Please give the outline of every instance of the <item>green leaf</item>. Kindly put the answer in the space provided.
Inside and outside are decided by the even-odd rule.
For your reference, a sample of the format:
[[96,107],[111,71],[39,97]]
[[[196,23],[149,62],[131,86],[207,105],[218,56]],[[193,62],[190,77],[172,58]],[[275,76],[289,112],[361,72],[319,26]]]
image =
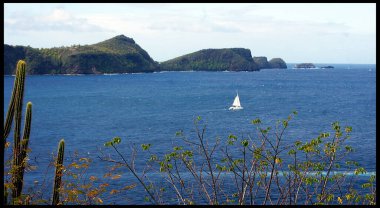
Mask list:
[[340,131],[340,127],[339,122],[335,121],[337,122],[332,123],[332,128],[336,131]]
[[360,168],[355,169],[354,174],[357,175],[366,173],[366,170],[362,167],[358,167]]
[[294,149],[291,149],[288,153],[289,155],[293,155],[297,153],[296,152]]
[[112,145],[114,143],[111,141],[104,143],[104,146],[108,147]]
[[180,130],[176,132],[176,136],[178,137],[179,136],[183,136],[183,130]]
[[348,152],[352,152],[353,150],[353,148],[352,147],[347,145],[348,146],[345,146],[346,151]]
[[237,138],[235,135],[231,134],[230,134],[228,138],[231,139],[232,139],[236,140]]
[[346,133],[350,133],[352,131],[352,127],[348,126],[346,128],[345,126],[345,131]]
[[328,138],[330,135],[330,133],[326,132],[325,133],[321,133],[320,136],[322,138]]
[[173,151],[178,151],[183,149],[183,147],[181,146],[177,147],[179,146],[175,146],[173,149],[175,150]]
[[117,137],[113,138],[113,143],[115,144],[119,144],[121,142],[121,138],[120,137]]
[[283,126],[286,127],[288,126],[288,121],[287,120],[283,120]]
[[362,188],[368,188],[372,186],[372,184],[370,183],[364,183],[363,185],[362,183]]
[[248,140],[245,140],[241,141],[241,144],[245,147],[247,147],[249,145],[249,141]]
[[141,146],[143,150],[144,151],[148,150],[150,148],[151,144],[141,144]]
[[258,118],[253,120],[252,119],[252,124],[260,124],[261,122],[262,121]]

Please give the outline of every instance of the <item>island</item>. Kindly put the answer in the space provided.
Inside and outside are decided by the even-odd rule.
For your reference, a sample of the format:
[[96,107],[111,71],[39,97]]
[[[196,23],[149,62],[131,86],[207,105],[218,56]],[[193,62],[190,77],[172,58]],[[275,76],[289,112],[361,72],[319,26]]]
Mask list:
[[269,62],[269,67],[273,69],[274,68],[282,69],[286,69],[287,67],[287,65],[283,59],[279,58],[272,58]]
[[330,66],[325,66],[319,67],[322,69],[331,69],[335,67],[328,65]]
[[15,65],[19,59],[27,61],[26,69],[28,74],[96,74],[119,73],[156,72],[157,71],[257,71],[268,68],[287,68],[285,62],[280,58],[273,58],[268,62],[265,56],[252,57],[250,49],[240,48],[204,49],[159,63],[151,58],[149,54],[136,43],[133,39],[123,35],[119,35],[109,39],[95,44],[87,45],[77,45],[48,48],[33,48],[29,46],[15,46],[4,44],[4,75],[15,74]]
[[267,59],[267,57],[261,56],[257,57],[253,57],[253,61],[257,64],[260,69],[266,69],[271,68],[271,67]]
[[164,62],[160,63],[160,69],[167,71],[257,71],[260,69],[256,63],[254,62],[249,49],[239,48],[226,48],[222,49],[205,49],[195,52],[178,57]]
[[301,64],[297,64],[293,67],[296,69],[315,69],[316,67],[314,64],[310,63],[299,63]]

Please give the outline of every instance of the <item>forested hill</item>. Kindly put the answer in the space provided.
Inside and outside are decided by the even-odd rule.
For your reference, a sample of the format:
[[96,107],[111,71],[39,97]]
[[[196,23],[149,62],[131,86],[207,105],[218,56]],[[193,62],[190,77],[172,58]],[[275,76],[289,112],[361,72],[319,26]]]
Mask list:
[[91,45],[74,45],[67,47],[42,48],[40,49],[27,46],[13,46],[4,44],[4,74],[14,74],[16,64],[18,60],[22,59],[27,62],[27,74],[92,74],[115,73],[131,73],[142,72],[165,71],[248,71],[256,71],[265,68],[286,68],[285,62],[279,58],[273,59],[268,62],[266,57],[252,57],[250,49],[240,48],[205,49],[160,63],[153,60],[146,51],[141,48],[133,39],[123,35],[119,35],[110,39]]
[[58,47],[46,49],[38,49],[29,47],[4,45],[4,74],[14,74],[16,64],[18,59],[24,59],[27,64],[27,72],[30,74],[80,74],[115,73],[151,72],[158,69],[158,63],[153,60],[146,51],[141,48],[134,40],[123,35],[120,35],[96,44],[88,45],[75,45],[68,47]]
[[179,57],[160,63],[160,69],[170,71],[234,71],[255,71],[259,70],[258,65],[254,62],[249,49],[239,48],[226,48],[224,49],[205,49]]

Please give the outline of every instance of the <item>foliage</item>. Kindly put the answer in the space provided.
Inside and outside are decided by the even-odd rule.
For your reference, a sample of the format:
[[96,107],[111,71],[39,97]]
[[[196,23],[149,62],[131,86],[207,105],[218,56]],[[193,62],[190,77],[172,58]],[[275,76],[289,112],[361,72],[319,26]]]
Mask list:
[[[221,204],[251,204],[291,205],[298,204],[326,205],[331,204],[376,204],[376,197],[375,176],[371,176],[368,182],[364,183],[361,191],[356,190],[359,176],[367,171],[357,163],[347,159],[355,150],[351,147],[343,144],[350,137],[351,127],[343,127],[337,122],[332,123],[332,132],[324,132],[309,141],[289,143],[284,135],[285,131],[289,126],[293,116],[297,115],[296,110],[286,119],[277,121],[273,132],[272,127],[263,127],[260,118],[252,120],[252,124],[256,126],[257,135],[239,138],[231,133],[223,144],[218,137],[213,143],[205,138],[206,127],[201,117],[194,120],[196,137],[188,139],[182,130],[175,134],[182,142],[184,146],[174,146],[172,150],[161,156],[153,152],[152,144],[142,144],[140,148],[150,156],[146,160],[147,168],[144,169],[160,173],[167,185],[159,185],[144,177],[139,176],[140,185],[151,187],[145,191],[152,193],[146,196],[150,201],[156,204],[171,204],[174,197],[178,204],[188,205],[197,203],[214,205]],[[170,194],[172,198],[162,197],[161,190],[169,188],[174,192]],[[111,146],[118,152],[117,157],[123,157],[117,147],[121,140],[116,144],[112,142]],[[115,161],[114,159],[108,158],[103,161]],[[128,163],[134,164],[134,158]],[[134,175],[138,171],[133,169]],[[145,177],[147,172],[143,172]]]

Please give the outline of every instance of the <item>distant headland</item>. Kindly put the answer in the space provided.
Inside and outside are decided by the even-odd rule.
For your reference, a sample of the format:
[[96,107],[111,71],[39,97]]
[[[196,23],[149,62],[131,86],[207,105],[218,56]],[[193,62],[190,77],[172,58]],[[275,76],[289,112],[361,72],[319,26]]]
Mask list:
[[269,62],[265,56],[252,57],[250,49],[239,48],[205,49],[165,61],[160,63],[152,59],[147,52],[143,49],[131,38],[122,35],[118,35],[110,39],[91,45],[73,45],[69,47],[64,47],[44,48],[40,49],[27,46],[15,46],[4,44],[4,75],[14,74],[16,62],[21,59],[27,61],[27,74],[93,74],[116,73],[131,73],[144,72],[167,71],[259,71],[260,69],[279,68],[287,68],[285,61],[280,58],[273,58]]
[[318,67],[311,63],[301,63],[299,64],[295,64],[293,68],[296,69],[320,69],[318,68],[323,69],[332,69],[335,67],[331,66],[332,65]]
[[311,63],[302,63],[294,65],[294,68],[299,69],[312,69],[317,67],[313,64]]

